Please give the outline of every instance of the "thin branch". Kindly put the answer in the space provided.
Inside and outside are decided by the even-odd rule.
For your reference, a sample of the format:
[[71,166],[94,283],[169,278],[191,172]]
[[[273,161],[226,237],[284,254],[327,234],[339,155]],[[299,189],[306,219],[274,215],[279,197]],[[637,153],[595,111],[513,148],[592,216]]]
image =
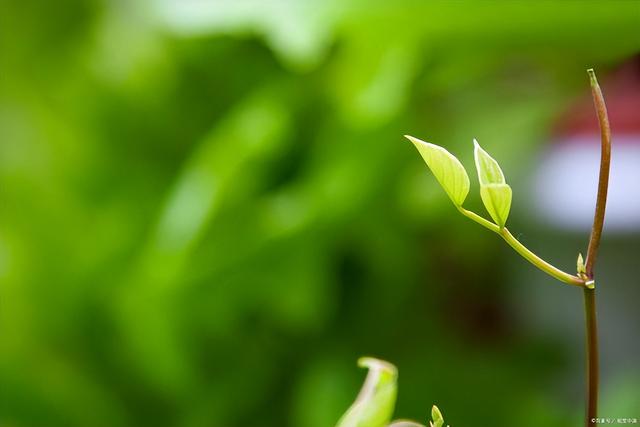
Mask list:
[[461,206],[457,206],[457,209],[464,215],[486,228],[496,233],[500,234],[500,227],[497,225],[487,220],[474,212],[465,209]]
[[461,205],[456,207],[461,213],[479,224],[501,236],[516,252],[535,266],[560,281],[571,285],[583,287],[590,289],[591,285],[581,277],[576,276],[565,272],[550,264],[542,259],[526,247],[512,235],[506,227],[502,228],[471,211],[466,210]]
[[541,270],[560,281],[570,285],[585,287],[588,286],[583,279],[565,272],[550,264],[542,259],[526,247],[510,233],[507,228],[502,228],[499,233],[504,240],[517,252],[524,258]]
[[598,250],[600,244],[602,231],[604,223],[609,177],[611,153],[611,134],[607,111],[604,99],[593,69],[589,69],[588,72],[590,79],[593,98],[598,117],[601,134],[601,157],[597,197],[593,225],[589,241],[586,260],[586,274],[589,279],[593,279],[594,275],[594,266]]

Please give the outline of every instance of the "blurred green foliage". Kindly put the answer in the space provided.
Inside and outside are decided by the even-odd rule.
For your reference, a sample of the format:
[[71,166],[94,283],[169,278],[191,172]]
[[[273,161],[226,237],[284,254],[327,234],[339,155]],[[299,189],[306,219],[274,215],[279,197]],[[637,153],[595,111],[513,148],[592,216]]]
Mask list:
[[[508,303],[512,287],[498,239],[458,216],[403,134],[408,133],[445,146],[471,166],[471,138],[476,137],[501,163],[515,190],[527,169],[512,164],[535,153],[556,114],[587,84],[585,69],[592,66],[603,72],[639,51],[640,8],[637,2],[397,2],[264,0],[260,1],[43,1],[1,2],[0,7],[0,424],[8,426],[269,426],[330,427],[348,407],[362,378],[351,367],[358,356],[370,353],[394,362],[402,373],[398,415],[424,420],[433,401],[441,403],[454,426],[564,426],[580,418],[582,400],[575,389],[563,389],[570,360],[561,336],[519,333],[518,308]],[[633,406],[635,386],[621,386],[627,403]],[[524,204],[515,191],[513,221]]]

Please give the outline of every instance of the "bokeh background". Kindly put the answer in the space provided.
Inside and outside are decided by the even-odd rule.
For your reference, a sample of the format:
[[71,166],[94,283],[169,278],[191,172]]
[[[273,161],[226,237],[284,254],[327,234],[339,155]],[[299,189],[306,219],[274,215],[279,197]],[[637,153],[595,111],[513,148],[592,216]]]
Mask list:
[[[583,412],[584,364],[581,290],[558,284],[522,260],[494,235],[457,214],[413,146],[401,137],[406,133],[445,146],[467,166],[473,183],[472,139],[474,136],[499,160],[514,191],[510,230],[535,251],[567,271],[574,271],[577,251],[585,251],[592,208],[577,208],[571,196],[584,196],[588,207],[593,201],[597,165],[569,159],[558,169],[554,152],[587,140],[579,147],[597,156],[597,124],[590,105],[586,68],[596,68],[609,103],[624,106],[611,111],[615,137],[623,138],[631,152],[640,147],[640,4],[637,1],[527,2],[376,2],[359,0],[182,0],[29,2],[29,0],[0,3],[0,424],[4,426],[331,427],[354,399],[365,373],[354,362],[364,354],[387,359],[400,367],[397,416],[425,421],[432,403],[437,403],[453,426],[580,426]],[[624,211],[626,203],[637,206],[639,183],[622,174],[612,184],[627,222],[606,228],[598,267],[603,373],[602,374],[602,417],[640,418],[639,211]],[[560,193],[559,199],[544,196],[580,173],[587,177]],[[475,182],[467,206],[483,213]],[[545,180],[545,165],[566,173],[555,180]],[[585,217],[587,221],[558,220],[550,211]],[[571,111],[587,111],[585,125],[575,126]],[[616,125],[626,116],[623,136],[616,134]],[[621,158],[614,147],[614,171]]]

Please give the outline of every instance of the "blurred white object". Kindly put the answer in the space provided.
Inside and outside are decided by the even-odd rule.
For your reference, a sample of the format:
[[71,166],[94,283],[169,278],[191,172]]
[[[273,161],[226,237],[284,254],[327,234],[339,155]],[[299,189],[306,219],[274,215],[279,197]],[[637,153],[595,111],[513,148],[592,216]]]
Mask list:
[[[535,175],[533,191],[537,215],[562,228],[583,231],[591,228],[595,206],[600,160],[600,131],[591,95],[585,90],[584,96],[577,101],[558,122],[555,143],[551,145],[544,160]],[[607,106],[612,135],[612,155],[608,197],[605,220],[605,230],[620,233],[640,230],[640,56],[632,58],[600,82]]]
[[[596,197],[600,158],[600,144],[599,133],[569,137],[556,144],[552,145],[536,173],[534,180],[534,191],[535,205],[538,216],[560,227],[575,230],[589,230],[592,224]],[[612,139],[612,153],[609,189],[605,223],[606,232],[623,232],[640,230],[640,135],[614,135]]]

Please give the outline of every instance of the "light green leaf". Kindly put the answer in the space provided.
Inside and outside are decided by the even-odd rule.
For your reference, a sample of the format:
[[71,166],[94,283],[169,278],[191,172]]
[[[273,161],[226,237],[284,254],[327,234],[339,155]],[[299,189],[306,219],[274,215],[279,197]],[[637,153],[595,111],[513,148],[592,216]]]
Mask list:
[[480,185],[495,184],[505,184],[505,177],[497,161],[490,156],[486,151],[481,148],[478,142],[474,138],[474,157]]
[[432,427],[442,427],[444,423],[444,420],[442,415],[440,411],[436,405],[433,405],[431,410],[432,420],[430,423]]
[[577,273],[580,274],[586,274],[586,267],[584,263],[583,257],[581,253],[579,253],[577,260]]
[[477,141],[474,138],[474,155],[476,167],[480,184],[480,192],[483,203],[488,212],[496,224],[501,228],[505,226],[510,210],[512,198],[512,191],[509,185],[506,183],[504,175],[497,161],[481,148]]
[[397,370],[395,366],[387,362],[372,358],[361,358],[358,362],[359,367],[367,367],[369,371],[362,388],[356,400],[340,420],[335,427],[386,427],[390,420],[395,406],[397,391]]
[[512,198],[512,191],[509,185],[505,184],[488,184],[490,185],[481,186],[480,192],[482,201],[491,217],[498,226],[503,227],[505,226],[510,210]]
[[442,147],[421,140],[411,136],[405,135],[416,147],[432,172],[440,184],[456,206],[461,206],[468,194],[470,186],[469,178],[465,169],[458,159]]

